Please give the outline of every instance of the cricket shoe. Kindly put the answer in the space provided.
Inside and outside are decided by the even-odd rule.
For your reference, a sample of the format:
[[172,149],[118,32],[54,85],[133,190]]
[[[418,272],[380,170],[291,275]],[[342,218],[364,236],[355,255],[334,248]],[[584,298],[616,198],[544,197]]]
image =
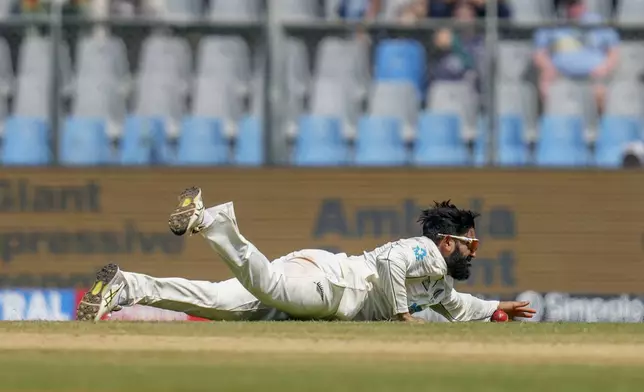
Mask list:
[[201,194],[201,189],[197,187],[193,187],[185,190],[179,195],[179,203],[169,218],[169,226],[172,232],[178,236],[182,236],[187,232],[191,235],[199,232],[203,229],[204,207]]
[[91,289],[85,293],[80,302],[77,309],[77,320],[82,321],[97,321],[101,320],[103,316],[114,311],[118,311],[122,309],[118,304],[119,297],[122,291],[126,287],[126,282],[119,268],[116,264],[108,264],[102,268],[97,272],[96,279]]

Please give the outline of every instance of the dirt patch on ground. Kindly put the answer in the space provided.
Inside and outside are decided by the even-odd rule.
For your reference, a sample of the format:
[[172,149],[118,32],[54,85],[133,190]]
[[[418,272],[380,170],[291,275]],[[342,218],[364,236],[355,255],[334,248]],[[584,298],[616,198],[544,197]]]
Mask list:
[[249,337],[197,337],[163,336],[45,334],[18,333],[0,333],[0,350],[84,350],[147,351],[213,352],[322,355],[329,354],[401,357],[411,360],[415,358],[432,359],[426,354],[439,352],[441,356],[433,356],[434,359],[483,360],[493,362],[516,362],[611,363],[644,364],[644,345],[602,344],[577,343],[573,344],[537,343],[480,343],[445,341],[418,341],[408,344],[375,340],[297,339]]

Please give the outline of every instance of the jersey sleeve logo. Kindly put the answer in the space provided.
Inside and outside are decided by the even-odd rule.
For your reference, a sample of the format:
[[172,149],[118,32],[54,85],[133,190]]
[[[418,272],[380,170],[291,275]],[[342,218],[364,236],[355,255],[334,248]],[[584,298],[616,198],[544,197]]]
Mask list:
[[427,256],[427,252],[425,249],[418,246],[417,246],[413,248],[413,250],[415,255],[416,261],[421,261]]

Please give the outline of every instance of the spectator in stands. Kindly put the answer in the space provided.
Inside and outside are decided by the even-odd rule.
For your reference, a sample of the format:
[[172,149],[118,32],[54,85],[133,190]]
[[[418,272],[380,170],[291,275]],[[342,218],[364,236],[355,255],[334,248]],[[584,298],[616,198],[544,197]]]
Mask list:
[[108,16],[131,17],[141,14],[144,4],[144,0],[75,0],[71,1],[82,5],[82,9],[87,16],[100,19],[110,17]]
[[[401,20],[408,22],[426,18],[449,18],[455,15],[456,10],[461,4],[465,3],[473,8],[477,17],[484,17],[486,12],[486,0],[408,0],[400,5],[398,12]],[[502,18],[509,18],[511,15],[510,9],[505,0],[498,0],[498,16]]]
[[142,12],[143,2],[142,0],[112,0],[110,3],[110,11],[111,15],[126,17],[132,17],[137,15]]
[[44,6],[43,2],[39,0],[22,0],[16,4],[17,8],[18,8],[17,13],[27,14],[42,13],[47,12],[47,10]]
[[[52,1],[34,0],[20,0],[14,4],[13,14],[37,14],[41,13],[43,14],[48,13],[52,5]],[[77,15],[80,11],[82,7],[88,0],[70,0],[63,4],[62,11],[64,15]],[[6,0],[0,0],[1,1],[8,1]]]
[[474,69],[479,69],[479,66],[482,62],[482,57],[485,52],[485,48],[484,37],[481,30],[474,23],[478,16],[475,5],[471,2],[463,2],[455,5],[453,17],[456,21],[465,25],[458,30],[459,38],[465,50],[473,60]]
[[382,8],[382,4],[383,0],[340,0],[338,4],[337,13],[340,18],[347,20],[366,20],[371,21],[376,19]]
[[[458,33],[446,28],[438,30],[434,37],[435,56],[429,68],[429,83],[435,80],[468,80],[478,89],[480,82],[478,67],[481,57],[484,52],[484,46],[483,37],[477,33],[475,26],[460,28]],[[472,22],[476,19],[476,12],[473,6],[467,2],[462,2],[455,7],[453,16],[458,21],[463,23]]]
[[[567,2],[567,0],[553,0],[554,10],[559,10],[563,7],[565,10],[565,6]],[[607,0],[610,4],[611,15],[614,15],[617,9],[618,4],[620,0]]]
[[[511,18],[511,11],[508,5],[505,0],[498,0],[497,5],[497,16],[500,18]],[[474,8],[476,12],[477,17],[481,18],[485,17],[486,13],[486,0],[469,0],[469,2]]]
[[[537,31],[534,38],[535,44],[534,62],[539,73],[539,88],[542,99],[547,99],[548,90],[554,80],[560,77],[583,80],[588,79],[593,82],[593,89],[599,111],[603,109],[606,85],[618,63],[619,57],[619,35],[614,29],[606,27],[579,28],[572,26],[544,28]],[[584,25],[602,23],[599,15],[587,12],[584,0],[565,0],[565,9],[568,20]]]

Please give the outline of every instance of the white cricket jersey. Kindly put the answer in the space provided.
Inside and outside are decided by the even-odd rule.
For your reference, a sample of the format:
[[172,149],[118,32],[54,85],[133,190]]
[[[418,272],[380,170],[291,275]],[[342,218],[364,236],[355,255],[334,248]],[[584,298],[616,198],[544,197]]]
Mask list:
[[430,307],[452,321],[489,320],[498,305],[498,301],[485,301],[468,294],[455,292],[453,278],[447,275],[447,265],[435,243],[426,237],[415,237],[388,243],[369,252],[364,252],[364,260],[375,275],[369,278],[372,285],[362,308],[354,319],[359,320],[388,320],[401,313],[415,313]]

